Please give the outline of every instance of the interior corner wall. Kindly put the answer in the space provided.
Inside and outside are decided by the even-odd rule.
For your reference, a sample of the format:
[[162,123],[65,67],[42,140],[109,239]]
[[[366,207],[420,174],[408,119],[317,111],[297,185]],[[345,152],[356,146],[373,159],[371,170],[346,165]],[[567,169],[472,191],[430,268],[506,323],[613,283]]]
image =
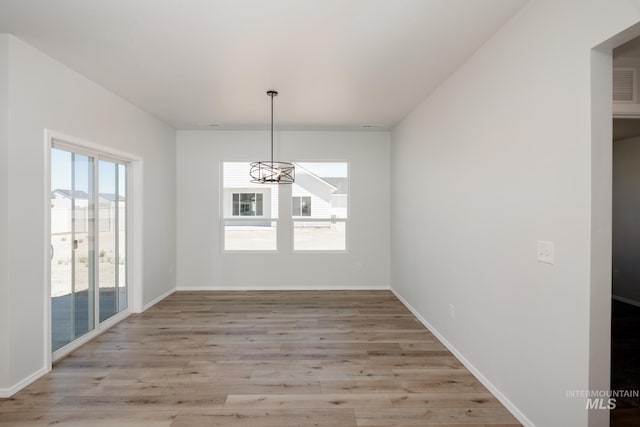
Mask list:
[[[591,104],[591,49],[640,20],[637,2],[531,0],[456,72],[395,128],[392,134],[392,288],[461,355],[526,425],[549,426],[608,425],[608,410],[587,411],[585,397],[567,397],[567,392],[593,388],[590,376],[590,304],[610,305],[606,296],[591,302],[592,187]],[[536,240],[555,241],[555,265],[536,261]],[[610,343],[604,339],[592,345],[608,352]],[[594,260],[606,267],[610,259]],[[450,305],[455,306],[455,317],[451,315]],[[606,381],[598,389],[608,390]]]
[[[9,347],[1,344],[8,342],[9,332],[9,287],[7,270],[8,254],[8,207],[6,202],[0,202],[0,391],[9,387]],[[0,201],[7,201],[8,177],[7,173],[8,163],[8,83],[9,36],[5,34],[0,34]]]
[[[179,131],[177,141],[178,209],[178,289],[304,289],[389,288],[390,272],[389,239],[390,216],[389,201],[389,178],[390,134],[386,132],[276,132],[276,156],[283,161],[343,160],[349,162],[349,216],[347,228],[348,248],[347,253],[292,253],[287,242],[279,242],[279,251],[273,253],[239,252],[225,254],[222,250],[220,212],[221,163],[225,161],[256,161],[258,157],[269,157],[269,133],[265,131]],[[281,218],[282,227],[288,222]]]
[[0,347],[9,351],[8,387],[16,387],[46,368],[46,362],[44,304],[47,304],[44,257],[46,253],[45,218],[47,190],[45,186],[45,128],[54,131],[139,156],[144,160],[143,193],[143,302],[147,303],[171,290],[176,282],[170,270],[175,258],[175,130],[105,89],[14,37],[9,35],[9,135],[7,153],[7,190],[6,204],[9,226],[6,243],[10,249],[7,264],[8,280],[2,291],[10,294],[8,312],[10,327],[8,339],[0,343]]
[[640,257],[640,228],[638,228],[638,219],[640,215],[640,136],[615,142],[613,152],[613,219],[613,273],[612,288],[614,296],[626,301],[640,305],[640,265],[637,261]]

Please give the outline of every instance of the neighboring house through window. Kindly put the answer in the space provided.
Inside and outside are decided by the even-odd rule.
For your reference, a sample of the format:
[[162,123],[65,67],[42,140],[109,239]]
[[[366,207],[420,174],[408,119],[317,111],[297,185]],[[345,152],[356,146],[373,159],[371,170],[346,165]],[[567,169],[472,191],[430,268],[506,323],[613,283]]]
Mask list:
[[263,216],[263,193],[233,193],[233,216]]

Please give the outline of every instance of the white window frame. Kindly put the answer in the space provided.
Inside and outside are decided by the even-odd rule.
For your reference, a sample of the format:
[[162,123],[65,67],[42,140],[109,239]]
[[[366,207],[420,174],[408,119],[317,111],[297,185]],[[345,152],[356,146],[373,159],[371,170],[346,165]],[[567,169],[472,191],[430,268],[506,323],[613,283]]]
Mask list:
[[[293,160],[294,165],[301,163],[345,163],[347,167],[347,186],[348,190],[347,197],[347,218],[317,218],[297,216],[291,216],[290,221],[290,250],[292,254],[349,254],[349,237],[351,210],[350,206],[351,200],[351,180],[350,161],[342,159],[320,160],[314,159],[312,160]],[[312,223],[315,222],[330,222],[334,223],[341,222],[345,224],[345,249],[330,249],[326,250],[318,249],[295,249],[295,227],[296,223]],[[291,194],[289,198],[291,205],[289,212],[292,213],[292,201],[293,197]]]
[[[224,209],[227,202],[225,199],[225,190],[224,169],[225,163],[251,163],[251,160],[221,160],[219,166],[219,229],[220,237],[219,241],[221,254],[249,254],[253,253],[268,254],[280,253],[280,240],[278,231],[281,224],[280,212],[278,212],[278,217],[273,218],[273,211],[270,217],[263,216],[233,216],[233,196],[234,192],[231,192],[231,200],[227,203],[231,203],[231,216],[225,218],[225,213]],[[225,249],[226,242],[225,223],[229,221],[244,223],[254,222],[258,219],[275,223],[276,241],[275,249]],[[236,193],[247,193],[246,189],[242,189]],[[278,204],[280,204],[281,192],[278,192]],[[265,209],[263,198],[263,214]]]

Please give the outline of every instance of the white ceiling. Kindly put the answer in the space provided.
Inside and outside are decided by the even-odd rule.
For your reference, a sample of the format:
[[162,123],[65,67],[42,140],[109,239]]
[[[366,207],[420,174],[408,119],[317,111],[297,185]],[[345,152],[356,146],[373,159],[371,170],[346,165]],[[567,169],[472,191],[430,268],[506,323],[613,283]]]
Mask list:
[[270,88],[281,93],[275,100],[276,121],[280,129],[359,129],[362,123],[386,125],[383,129],[389,129],[405,116],[459,66],[524,4],[524,0],[0,0],[0,32],[11,33],[178,129],[197,129],[202,122],[222,123],[221,129],[263,129],[269,124],[269,99],[265,93]]

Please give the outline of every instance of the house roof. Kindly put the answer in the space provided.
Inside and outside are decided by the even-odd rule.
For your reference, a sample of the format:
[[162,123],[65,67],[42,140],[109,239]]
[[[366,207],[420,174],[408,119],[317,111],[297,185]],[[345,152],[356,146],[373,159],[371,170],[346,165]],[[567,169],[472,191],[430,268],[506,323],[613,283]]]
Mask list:
[[[104,199],[113,202],[115,202],[118,195],[113,193],[99,193],[99,196]],[[118,201],[124,201],[125,199],[125,197],[120,195],[118,198]]]
[[[67,189],[55,189],[51,193],[70,199],[73,197],[77,200],[88,200],[89,196],[87,192],[79,190],[74,191]],[[116,194],[112,193],[99,193],[100,198],[113,202],[116,201]],[[119,196],[119,201],[124,201],[126,200],[124,196]]]
[[295,162],[296,174],[297,175],[301,173],[299,172],[301,172],[307,175],[320,182],[328,187],[330,193],[334,193],[339,189],[327,180],[326,179],[319,176],[314,173],[303,167],[299,164]]
[[332,185],[337,190],[332,194],[348,194],[348,177],[323,177],[322,179]]
[[71,198],[88,200],[88,193],[84,191],[78,190],[73,191],[68,189],[57,189],[51,192],[54,194],[71,199]]

